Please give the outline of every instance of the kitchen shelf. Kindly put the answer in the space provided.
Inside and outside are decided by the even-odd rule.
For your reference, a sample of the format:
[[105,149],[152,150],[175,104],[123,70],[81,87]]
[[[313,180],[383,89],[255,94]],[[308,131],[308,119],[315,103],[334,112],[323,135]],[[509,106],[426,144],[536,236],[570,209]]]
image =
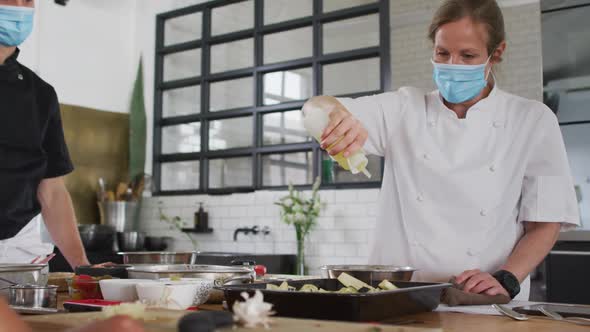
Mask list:
[[208,234],[213,233],[213,229],[211,228],[204,229],[186,228],[181,228],[182,232],[191,233],[199,233]]

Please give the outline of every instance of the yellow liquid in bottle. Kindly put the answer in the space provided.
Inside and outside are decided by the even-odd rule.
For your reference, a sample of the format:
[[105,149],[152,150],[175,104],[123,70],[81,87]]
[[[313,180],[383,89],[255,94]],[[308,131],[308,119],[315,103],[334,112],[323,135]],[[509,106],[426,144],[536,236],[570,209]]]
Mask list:
[[[349,156],[348,158],[343,156],[344,152],[344,151],[341,152],[335,155],[330,155],[331,158],[335,161],[344,169],[348,171],[351,171],[348,159],[352,157],[353,155]],[[357,170],[360,172],[364,173],[365,175],[369,174],[366,170],[366,168],[367,162],[365,162],[360,165],[359,165]],[[342,137],[339,139],[331,145],[325,150],[328,151],[328,152],[344,138]],[[362,153],[359,151],[354,154],[358,153]],[[370,177],[370,175],[367,176]],[[320,141],[319,139],[318,142]]]

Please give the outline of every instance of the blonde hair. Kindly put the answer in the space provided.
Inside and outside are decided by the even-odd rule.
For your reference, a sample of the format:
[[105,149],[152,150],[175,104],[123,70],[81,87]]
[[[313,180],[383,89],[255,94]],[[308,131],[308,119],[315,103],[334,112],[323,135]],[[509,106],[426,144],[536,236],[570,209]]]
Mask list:
[[[438,9],[435,14],[429,27],[428,38],[434,43],[436,33],[441,26],[445,24],[457,21],[466,17],[470,18],[475,22],[485,24],[488,33],[487,50],[490,56],[495,50],[506,38],[504,20],[502,12],[495,0],[446,0]],[[501,58],[495,57],[496,62],[502,62]]]

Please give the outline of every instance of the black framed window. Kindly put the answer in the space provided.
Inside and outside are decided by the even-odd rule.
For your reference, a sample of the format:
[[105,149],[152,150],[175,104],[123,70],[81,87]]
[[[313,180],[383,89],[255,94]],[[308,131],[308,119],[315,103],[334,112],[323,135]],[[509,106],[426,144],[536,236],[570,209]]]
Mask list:
[[323,188],[379,187],[384,163],[380,158],[369,157],[369,170],[374,176],[369,180],[360,175],[353,176],[336,165],[306,133],[302,121],[301,106],[311,96],[324,94],[353,97],[383,92],[390,89],[389,32],[389,0],[214,0],[209,2],[175,10],[157,15],[154,117],[154,149],[153,170],[157,194],[227,193],[286,187],[290,182],[300,186],[309,186],[316,176],[321,176]]

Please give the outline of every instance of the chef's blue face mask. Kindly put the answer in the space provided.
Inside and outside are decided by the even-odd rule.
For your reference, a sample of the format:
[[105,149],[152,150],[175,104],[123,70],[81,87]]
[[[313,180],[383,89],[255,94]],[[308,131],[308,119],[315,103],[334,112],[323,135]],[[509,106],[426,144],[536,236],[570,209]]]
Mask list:
[[0,45],[7,46],[17,46],[23,43],[31,33],[33,28],[34,9],[29,7],[12,6],[0,5]]
[[472,99],[479,95],[487,84],[487,77],[490,72],[486,73],[486,68],[491,56],[490,56],[484,64],[476,65],[467,65],[447,64],[437,63],[431,60],[434,67],[433,74],[433,78],[441,94],[445,100],[451,103],[462,103]]

